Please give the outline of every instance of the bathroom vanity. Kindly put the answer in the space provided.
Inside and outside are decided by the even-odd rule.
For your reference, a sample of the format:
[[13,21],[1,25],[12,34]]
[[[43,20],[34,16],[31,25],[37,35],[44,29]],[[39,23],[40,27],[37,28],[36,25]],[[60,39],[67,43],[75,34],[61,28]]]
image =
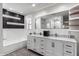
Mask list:
[[28,35],[27,39],[28,37],[27,44],[27,49],[33,50],[34,51],[42,55],[47,56],[76,56],[77,54],[77,44],[76,40],[75,40],[71,38],[57,37],[50,37],[52,36],[47,37],[40,35]]

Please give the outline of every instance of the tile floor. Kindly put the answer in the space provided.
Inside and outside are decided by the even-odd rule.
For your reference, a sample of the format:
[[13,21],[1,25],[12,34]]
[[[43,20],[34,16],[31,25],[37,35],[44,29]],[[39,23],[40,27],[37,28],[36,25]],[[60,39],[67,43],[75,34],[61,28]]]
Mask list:
[[27,48],[22,48],[20,49],[15,51],[4,56],[41,56],[41,55],[30,50],[27,50]]

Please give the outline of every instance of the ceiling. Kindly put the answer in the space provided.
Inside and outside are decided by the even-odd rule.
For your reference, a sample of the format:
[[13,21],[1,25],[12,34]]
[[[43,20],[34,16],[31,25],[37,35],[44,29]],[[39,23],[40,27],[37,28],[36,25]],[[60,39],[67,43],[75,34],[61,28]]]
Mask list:
[[36,3],[36,6],[34,7],[33,8],[32,3],[3,3],[3,8],[8,9],[12,11],[20,13],[25,15],[30,13],[35,12],[47,7],[52,6],[56,3]]
[[48,19],[54,17],[60,16],[69,15],[69,11],[67,10],[65,11],[64,11],[57,13],[52,14],[41,17],[44,19]]

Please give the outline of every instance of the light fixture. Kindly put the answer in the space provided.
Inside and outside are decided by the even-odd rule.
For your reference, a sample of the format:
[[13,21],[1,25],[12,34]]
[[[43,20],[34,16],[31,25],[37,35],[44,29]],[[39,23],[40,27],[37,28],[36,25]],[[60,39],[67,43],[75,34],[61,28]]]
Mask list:
[[32,7],[35,7],[36,5],[37,4],[32,4]]

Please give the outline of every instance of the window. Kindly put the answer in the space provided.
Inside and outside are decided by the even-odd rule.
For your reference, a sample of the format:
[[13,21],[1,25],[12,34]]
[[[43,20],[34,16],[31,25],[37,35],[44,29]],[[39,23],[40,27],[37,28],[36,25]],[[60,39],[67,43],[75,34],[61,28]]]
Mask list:
[[31,31],[32,27],[32,20],[33,19],[29,18],[27,20],[27,29],[29,30],[30,29]]

